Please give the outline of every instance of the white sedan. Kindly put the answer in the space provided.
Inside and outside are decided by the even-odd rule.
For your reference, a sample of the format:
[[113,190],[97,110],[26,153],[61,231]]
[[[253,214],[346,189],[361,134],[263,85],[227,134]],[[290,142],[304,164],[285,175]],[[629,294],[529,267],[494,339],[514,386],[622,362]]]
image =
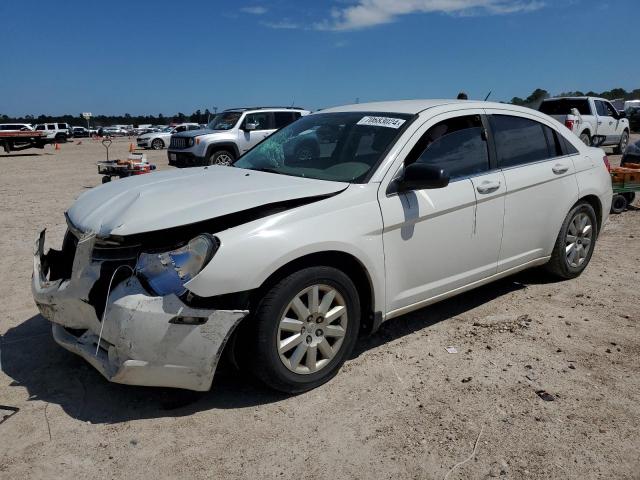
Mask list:
[[197,123],[184,123],[170,127],[167,127],[160,131],[146,133],[138,136],[136,140],[138,148],[161,150],[169,145],[172,134],[193,130],[199,130],[203,128]]
[[[268,386],[287,392],[302,392],[333,378],[350,354],[360,332],[376,330],[382,322],[527,268],[544,265],[551,274],[567,280],[579,276],[587,266],[610,208],[612,193],[607,159],[602,150],[586,146],[564,126],[540,112],[504,104],[445,100],[361,104],[328,109],[302,118],[273,134],[230,166],[215,166],[160,172],[112,182],[84,193],[67,212],[68,231],[61,250],[44,251],[45,231],[37,239],[32,290],[41,313],[53,323],[53,336],[60,345],[86,359],[111,382],[209,390],[224,347]],[[310,155],[292,155],[291,142],[303,142]]]

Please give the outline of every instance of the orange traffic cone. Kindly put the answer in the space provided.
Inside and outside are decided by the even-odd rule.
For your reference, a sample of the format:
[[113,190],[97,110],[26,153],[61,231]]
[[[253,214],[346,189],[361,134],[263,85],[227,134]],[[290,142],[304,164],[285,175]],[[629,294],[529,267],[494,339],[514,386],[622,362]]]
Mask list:
[[134,151],[134,147],[133,143],[130,143],[129,150],[130,153]]
[[58,143],[55,143],[55,150],[60,150],[60,147]]

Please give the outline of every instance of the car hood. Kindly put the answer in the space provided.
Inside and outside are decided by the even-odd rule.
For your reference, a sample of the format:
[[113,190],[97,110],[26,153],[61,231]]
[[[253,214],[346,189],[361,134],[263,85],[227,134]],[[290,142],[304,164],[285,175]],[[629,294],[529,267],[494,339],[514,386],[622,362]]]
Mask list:
[[92,231],[102,238],[111,235],[123,236],[149,232],[186,225],[274,203],[337,193],[347,188],[349,184],[282,175],[224,166],[205,167],[166,171],[131,177],[107,183],[83,193],[66,213],[73,226],[84,232]]
[[226,134],[230,131],[220,130],[215,131],[208,129],[200,129],[198,130],[193,130],[181,132],[175,135],[176,137],[193,138],[200,136],[207,135],[215,135]]

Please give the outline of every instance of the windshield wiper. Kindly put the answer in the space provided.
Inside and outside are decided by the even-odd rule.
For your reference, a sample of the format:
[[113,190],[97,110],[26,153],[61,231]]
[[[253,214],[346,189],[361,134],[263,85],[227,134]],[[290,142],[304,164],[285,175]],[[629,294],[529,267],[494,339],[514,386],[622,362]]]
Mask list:
[[259,168],[251,168],[251,170],[259,171],[264,172],[277,174],[281,174],[283,173],[273,168],[265,167],[261,167]]

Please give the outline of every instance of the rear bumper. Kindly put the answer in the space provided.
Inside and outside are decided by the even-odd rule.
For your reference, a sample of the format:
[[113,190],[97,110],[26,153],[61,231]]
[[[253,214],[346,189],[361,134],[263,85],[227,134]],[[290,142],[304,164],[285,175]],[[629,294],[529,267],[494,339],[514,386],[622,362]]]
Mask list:
[[196,156],[196,155],[190,152],[177,151],[173,151],[169,150],[168,153],[168,161],[169,165],[174,166],[180,168],[200,166],[206,165],[205,157]]
[[53,337],[58,344],[85,359],[109,381],[125,384],[182,388],[204,392],[210,388],[218,361],[228,339],[240,321],[249,312],[241,310],[211,310],[190,308],[174,295],[159,297],[148,293],[135,276],[130,277],[112,288],[102,319],[98,318],[95,309],[88,301],[90,290],[100,274],[100,262],[91,262],[91,253],[95,239],[94,235],[86,235],[79,240],[70,279],[46,281],[47,257],[44,253],[44,231],[36,243],[32,284],[32,293],[42,315],[53,323]]

